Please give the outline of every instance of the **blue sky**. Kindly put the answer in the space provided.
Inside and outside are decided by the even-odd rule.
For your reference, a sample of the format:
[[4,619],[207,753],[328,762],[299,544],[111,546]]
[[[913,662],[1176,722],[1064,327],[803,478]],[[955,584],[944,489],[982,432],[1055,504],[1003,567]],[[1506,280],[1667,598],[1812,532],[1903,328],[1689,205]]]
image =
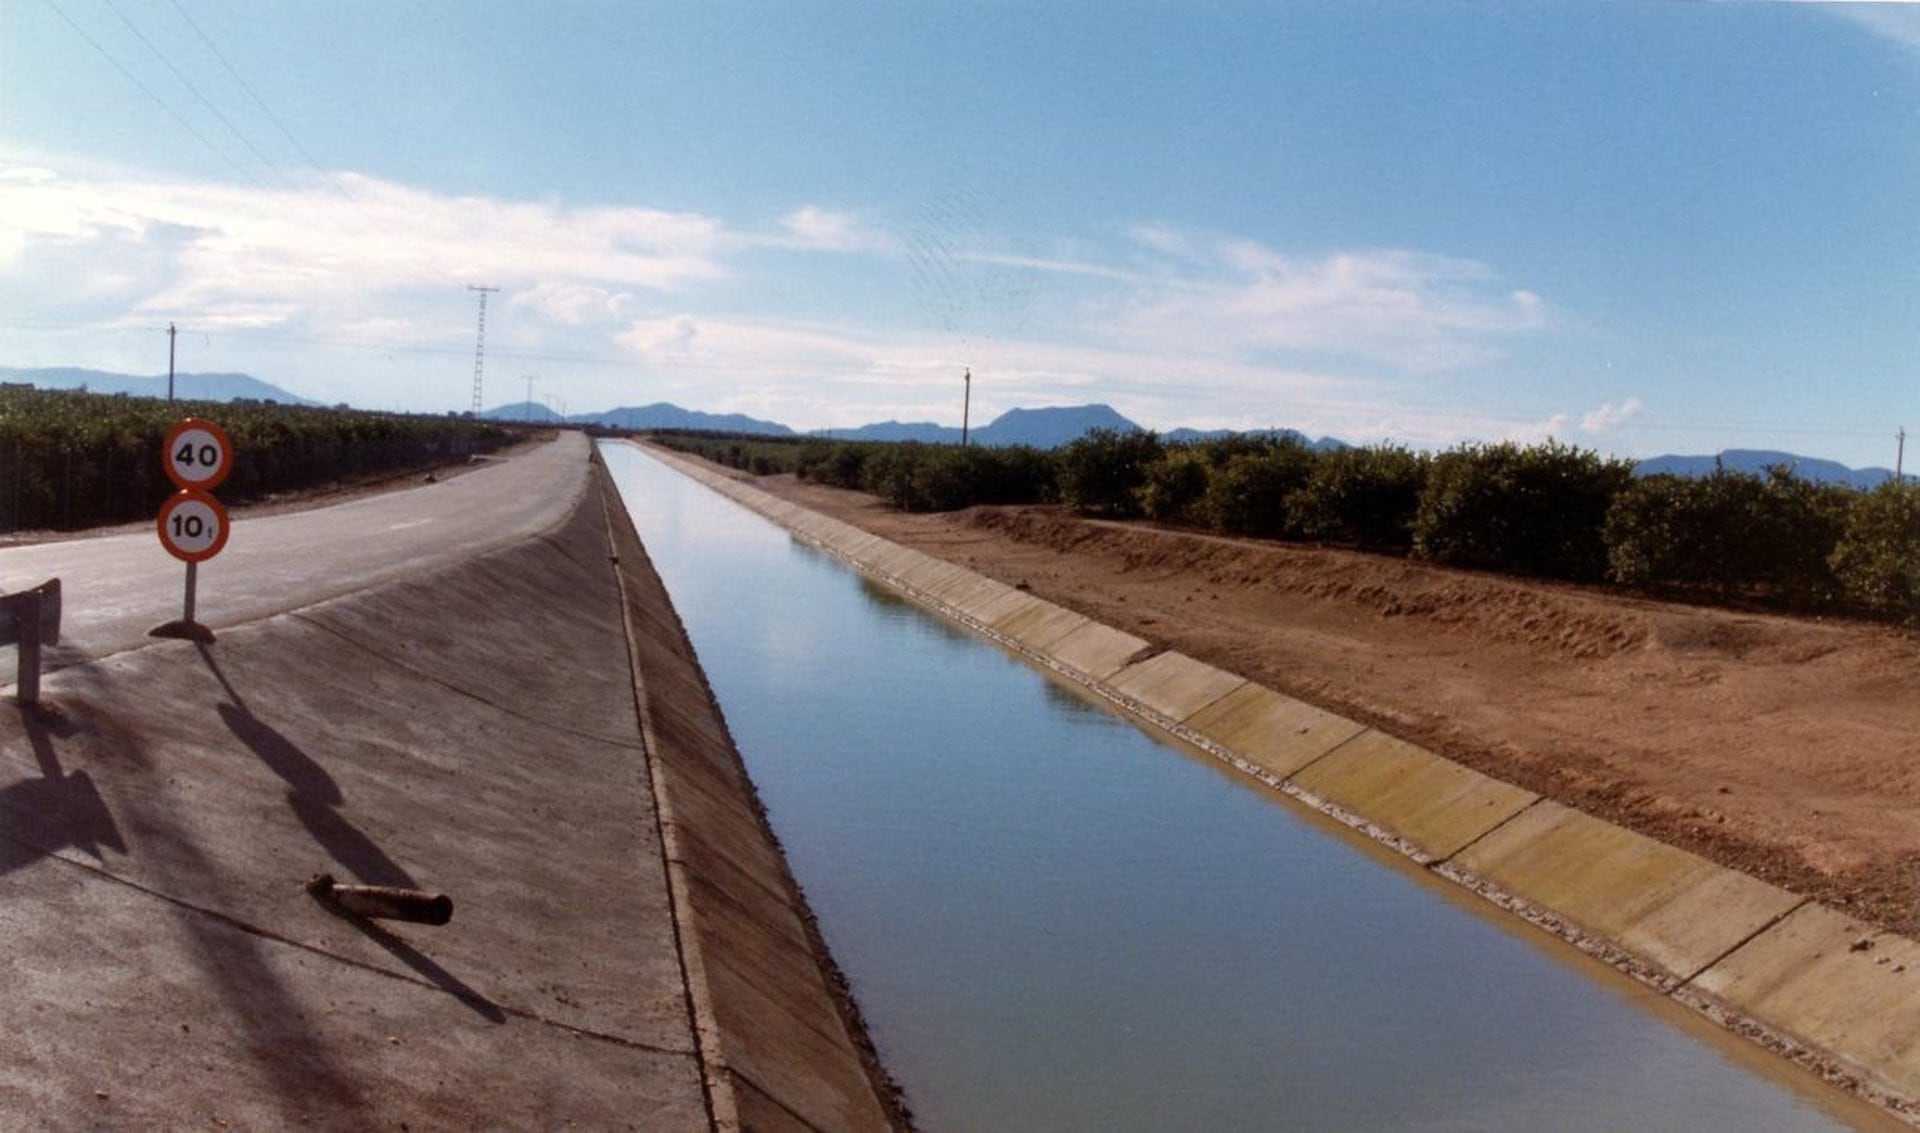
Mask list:
[[662,400],[816,427],[889,419],[959,421],[962,367],[973,368],[975,421],[1013,407],[1105,401],[1148,426],[1272,426],[1421,447],[1550,436],[1624,455],[1771,446],[1863,464],[1891,464],[1897,427],[1920,429],[1920,10],[1902,5],[1676,3],[278,4],[172,0],[0,1],[0,364],[164,370],[167,322],[179,324],[182,370],[245,370],[312,398],[410,410],[466,409],[473,379],[475,282],[503,288],[489,300],[485,404],[535,398],[572,412]]

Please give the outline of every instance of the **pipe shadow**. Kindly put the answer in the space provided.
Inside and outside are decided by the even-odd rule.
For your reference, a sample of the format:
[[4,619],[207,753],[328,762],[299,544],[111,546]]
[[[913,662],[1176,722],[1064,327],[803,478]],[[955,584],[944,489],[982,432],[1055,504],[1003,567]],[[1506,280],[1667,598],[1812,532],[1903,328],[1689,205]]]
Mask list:
[[223,671],[206,644],[195,646],[229,699],[216,708],[225,727],[291,788],[286,796],[291,810],[315,841],[340,866],[365,884],[410,888],[418,887],[413,877],[338,811],[345,799],[337,783],[323,767],[287,737],[257,717]]
[[17,705],[24,731],[40,772],[40,778],[19,781],[0,789],[0,821],[4,822],[5,839],[0,839],[0,876],[66,849],[76,849],[99,861],[104,861],[103,849],[124,855],[128,850],[110,809],[86,770],[64,773],[52,739],[70,737],[77,730],[63,715],[40,708]]
[[372,920],[343,908],[334,902],[315,894],[314,900],[329,913],[357,929],[390,954],[442,990],[460,1001],[491,1023],[504,1024],[508,1018],[504,1010],[476,989],[469,985],[403,939]]

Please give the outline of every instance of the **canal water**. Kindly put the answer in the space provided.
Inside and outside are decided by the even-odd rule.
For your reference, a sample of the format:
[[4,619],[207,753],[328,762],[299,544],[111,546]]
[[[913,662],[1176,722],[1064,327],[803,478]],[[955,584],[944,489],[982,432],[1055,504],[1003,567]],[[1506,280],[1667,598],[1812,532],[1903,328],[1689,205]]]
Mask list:
[[905,602],[759,517],[624,444],[602,448],[631,514],[687,628],[787,854],[880,1047],[924,1130],[1805,1130],[1873,1120],[1864,1107],[1774,1076],[1770,1060],[1598,964],[1576,956],[1210,761],[1166,743],[995,647]]

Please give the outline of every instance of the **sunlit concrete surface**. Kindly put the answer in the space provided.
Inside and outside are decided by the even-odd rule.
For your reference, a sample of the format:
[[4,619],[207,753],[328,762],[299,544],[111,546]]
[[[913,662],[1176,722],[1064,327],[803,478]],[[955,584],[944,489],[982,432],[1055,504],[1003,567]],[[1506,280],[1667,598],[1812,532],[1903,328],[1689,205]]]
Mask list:
[[[360,498],[322,509],[253,518],[237,514],[225,550],[199,567],[197,620],[216,629],[237,625],[383,582],[405,579],[458,557],[507,546],[557,525],[582,498],[589,445],[584,437],[571,434],[443,482]],[[48,653],[50,668],[144,644],[150,628],[182,616],[184,565],[166,553],[149,526],[133,532],[0,548],[0,590],[19,590],[59,576],[66,592],[62,642]],[[12,682],[15,662],[12,649],[0,649],[0,683]]]
[[1804,899],[1681,850],[1544,799],[1460,853],[1450,864],[1494,883],[1503,890],[1548,909],[1621,946],[1675,982],[1688,980],[1801,903]]
[[1447,858],[1518,813],[1538,797],[1532,793],[1493,779],[1396,738],[1369,729],[1289,778],[1292,785],[1378,826],[1410,844],[1419,856],[1432,860]]
[[1719,1004],[1728,1006],[1819,1052],[1836,1055],[1844,1065],[1880,1087],[1907,1098],[1920,1097],[1920,944],[1897,935],[1872,929],[1838,911],[1808,903],[1701,975],[1693,985]]
[[1184,721],[1247,683],[1246,679],[1168,650],[1129,667],[1111,677],[1111,685],[1122,694],[1137,700],[1149,709],[1177,723]]
[[1210,738],[1221,748],[1275,778],[1284,779],[1366,730],[1363,725],[1249,682],[1186,720],[1187,727]]

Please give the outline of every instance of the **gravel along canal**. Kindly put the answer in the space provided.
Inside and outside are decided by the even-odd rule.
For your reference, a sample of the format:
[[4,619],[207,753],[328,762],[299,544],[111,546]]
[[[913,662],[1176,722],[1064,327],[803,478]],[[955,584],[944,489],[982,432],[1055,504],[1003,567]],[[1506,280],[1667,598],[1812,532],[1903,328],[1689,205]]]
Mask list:
[[602,452],[696,648],[789,859],[888,1065],[924,1130],[1322,1129],[1799,1130],[1882,1124],[1880,1113],[1829,1090],[1654,994],[1195,753],[1180,749],[990,644],[918,608],[631,446],[608,443]]

